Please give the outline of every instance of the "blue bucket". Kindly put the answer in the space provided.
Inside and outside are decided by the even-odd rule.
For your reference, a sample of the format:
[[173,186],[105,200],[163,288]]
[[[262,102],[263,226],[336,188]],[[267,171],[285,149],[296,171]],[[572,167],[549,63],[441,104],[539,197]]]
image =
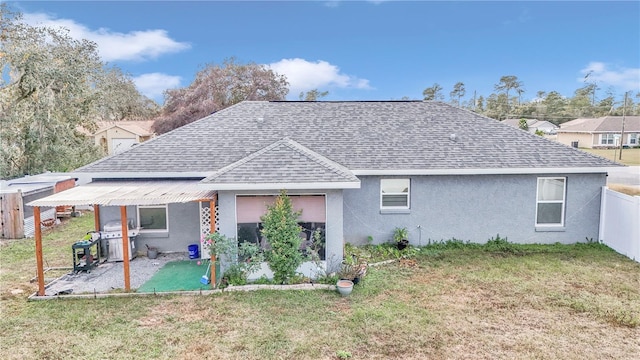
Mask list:
[[192,244],[188,246],[189,258],[192,259],[196,259],[200,257],[199,252],[199,245],[197,244]]

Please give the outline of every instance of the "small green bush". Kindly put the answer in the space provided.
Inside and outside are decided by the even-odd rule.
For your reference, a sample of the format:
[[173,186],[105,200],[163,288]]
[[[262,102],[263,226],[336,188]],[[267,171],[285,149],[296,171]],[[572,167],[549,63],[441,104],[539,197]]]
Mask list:
[[296,269],[303,263],[304,258],[299,250],[301,242],[301,239],[299,235],[302,228],[298,224],[298,218],[301,212],[293,212],[292,203],[285,190],[282,190],[280,194],[276,199],[274,205],[268,207],[268,212],[261,219],[263,226],[262,233],[267,239],[270,245],[269,249],[265,251],[265,257],[269,267],[274,272],[274,281],[279,284],[287,283],[296,275]]
[[249,275],[257,271],[264,260],[264,256],[260,249],[256,244],[245,242],[238,244],[237,239],[228,237],[216,232],[206,236],[204,244],[209,244],[209,252],[211,256],[216,256],[216,262],[220,262],[224,261],[228,262],[225,267],[221,281],[223,285],[246,285]]
[[507,238],[501,238],[498,233],[495,238],[490,238],[487,242],[483,247],[483,250],[491,252],[495,252],[506,253],[517,255],[523,254],[523,250],[521,245],[519,245],[508,242]]

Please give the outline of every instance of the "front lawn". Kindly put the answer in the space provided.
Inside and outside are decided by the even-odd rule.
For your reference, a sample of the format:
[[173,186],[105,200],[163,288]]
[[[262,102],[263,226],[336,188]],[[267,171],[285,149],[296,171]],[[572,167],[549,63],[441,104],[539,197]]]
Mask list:
[[[640,265],[599,244],[518,246],[498,241],[486,247],[457,242],[420,249],[415,257],[368,269],[367,277],[344,299],[335,291],[281,291],[229,292],[207,296],[184,296],[26,302],[27,295],[36,290],[36,284],[28,281],[34,276],[33,239],[2,241],[0,249],[0,334],[0,358],[5,359],[207,359],[336,359],[340,358],[365,359],[512,359],[551,358],[574,359],[636,359],[640,348]],[[50,266],[69,266],[70,244],[91,227],[92,219],[88,216],[71,220],[45,239],[45,261]],[[373,256],[371,251],[361,250],[360,256]]]
[[579,149],[608,159],[617,162],[621,163],[628,166],[640,166],[640,146],[635,148],[626,148],[622,150],[622,159],[620,159],[620,149],[599,149],[581,148]]

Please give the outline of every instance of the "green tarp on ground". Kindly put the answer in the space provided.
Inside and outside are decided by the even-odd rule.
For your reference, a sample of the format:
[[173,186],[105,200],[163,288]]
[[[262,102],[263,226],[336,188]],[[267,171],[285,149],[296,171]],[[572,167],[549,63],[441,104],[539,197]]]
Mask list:
[[[208,290],[212,289],[211,284],[202,284],[201,279],[206,273],[209,261],[202,261],[198,266],[198,260],[183,260],[170,262],[166,264],[149,280],[136,291],[140,293],[158,292]],[[219,269],[216,273],[218,279],[220,278]],[[210,270],[207,277],[211,278]]]

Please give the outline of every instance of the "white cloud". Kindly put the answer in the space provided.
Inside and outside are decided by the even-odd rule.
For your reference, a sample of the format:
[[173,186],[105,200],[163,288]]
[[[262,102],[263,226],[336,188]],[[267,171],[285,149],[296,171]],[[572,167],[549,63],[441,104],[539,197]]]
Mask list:
[[163,92],[168,89],[180,87],[181,77],[169,75],[161,73],[149,73],[132,78],[138,90],[144,95],[161,103],[163,102]]
[[292,59],[283,59],[275,63],[266,65],[277,73],[286,76],[289,83],[290,94],[296,95],[301,92],[316,89],[323,91],[330,87],[345,88],[370,89],[369,80],[359,78],[342,73],[337,66],[321,60],[314,62],[298,58]]
[[71,37],[78,39],[86,39],[95,42],[98,46],[98,51],[102,60],[107,61],[129,60],[136,61],[143,61],[156,58],[164,54],[179,52],[190,48],[189,43],[178,42],[170,38],[165,30],[158,29],[139,31],[133,31],[126,33],[114,32],[106,28],[93,30],[70,19],[57,19],[42,13],[25,13],[24,18],[25,22],[33,26],[44,26],[56,28],[63,27],[69,29]]
[[621,90],[622,91],[627,91],[631,90],[636,91],[640,91],[640,68],[623,68],[611,69],[608,64],[601,62],[590,62],[585,68],[580,71],[584,76],[577,79],[580,82],[595,82],[600,85],[608,85]]

